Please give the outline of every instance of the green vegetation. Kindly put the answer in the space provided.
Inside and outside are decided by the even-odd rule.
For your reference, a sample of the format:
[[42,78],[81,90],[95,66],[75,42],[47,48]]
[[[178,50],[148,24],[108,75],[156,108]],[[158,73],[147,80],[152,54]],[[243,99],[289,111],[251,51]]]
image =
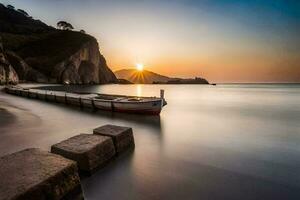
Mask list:
[[[104,57],[99,53],[98,44],[95,38],[85,33],[85,30],[77,31],[72,31],[73,27],[70,23],[63,21],[58,22],[58,29],[49,26],[38,20],[32,19],[27,12],[21,9],[15,9],[12,5],[5,6],[0,3],[0,44],[3,48],[8,61],[13,67],[21,80],[41,82],[63,82],[67,79],[73,83],[98,83],[115,82],[116,78],[107,66]],[[87,47],[86,49],[89,53],[81,51],[83,47]],[[80,55],[76,54],[79,51],[84,53],[84,57]]]
[[16,10],[11,6],[6,7],[0,4],[0,36],[2,40],[4,48],[14,52],[23,59],[34,69],[38,70],[48,77],[56,64],[64,60],[76,52],[84,44],[89,41],[96,40],[93,37],[82,32],[69,31],[74,28],[70,23],[62,21],[58,22],[58,24],[62,30],[58,30],[43,23],[38,20],[31,19],[27,13],[20,9]]
[[72,25],[69,23],[65,21],[59,21],[57,24],[57,28],[63,30],[73,30],[74,29]]

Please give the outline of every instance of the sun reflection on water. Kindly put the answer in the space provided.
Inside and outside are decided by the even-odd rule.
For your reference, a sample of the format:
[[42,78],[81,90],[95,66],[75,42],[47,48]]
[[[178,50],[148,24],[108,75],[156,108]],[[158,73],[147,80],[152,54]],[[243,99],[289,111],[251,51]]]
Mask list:
[[140,97],[141,95],[142,97],[142,87],[139,83],[137,86],[136,84],[136,95]]

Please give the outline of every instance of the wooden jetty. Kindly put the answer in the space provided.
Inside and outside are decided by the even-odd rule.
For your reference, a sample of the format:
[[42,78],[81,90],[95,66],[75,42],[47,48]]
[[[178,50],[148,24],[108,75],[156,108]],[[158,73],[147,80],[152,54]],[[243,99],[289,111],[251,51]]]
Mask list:
[[162,109],[166,104],[164,97],[164,93],[161,89],[161,97],[139,97],[135,96],[115,95],[92,93],[67,92],[47,90],[38,89],[30,88],[25,88],[14,86],[10,86],[5,88],[5,90],[7,93],[29,98],[37,99],[46,101],[51,102],[62,103],[75,106],[80,106],[80,107],[104,110],[115,112],[124,112],[129,113],[140,114],[159,115]]

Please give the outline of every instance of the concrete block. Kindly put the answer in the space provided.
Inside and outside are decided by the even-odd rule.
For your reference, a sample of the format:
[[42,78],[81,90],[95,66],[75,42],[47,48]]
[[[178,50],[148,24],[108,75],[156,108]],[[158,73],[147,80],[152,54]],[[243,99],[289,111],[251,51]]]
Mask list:
[[75,136],[68,139],[52,146],[51,148],[51,152],[61,155],[69,159],[76,161],[80,170],[91,173],[97,169],[105,164],[115,156],[115,150],[112,139],[109,137],[90,134],[81,134],[76,136]]
[[93,130],[93,133],[99,135],[108,136],[112,138],[116,149],[117,154],[118,153],[120,153],[130,148],[135,146],[134,142],[133,131],[132,133],[132,128],[128,127],[117,126],[108,124],[109,125],[102,126],[97,128]]
[[76,163],[61,156],[37,149],[31,148],[33,149],[26,149],[0,158],[0,199],[4,200],[38,199],[53,199],[57,200],[62,199],[83,199],[79,176],[78,175]]

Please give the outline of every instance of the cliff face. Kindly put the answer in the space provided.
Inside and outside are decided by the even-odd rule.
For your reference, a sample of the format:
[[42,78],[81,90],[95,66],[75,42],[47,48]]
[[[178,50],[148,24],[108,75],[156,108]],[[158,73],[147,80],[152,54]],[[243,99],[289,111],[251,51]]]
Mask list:
[[3,38],[0,42],[3,47],[1,50],[2,60],[0,65],[1,83],[7,82],[11,81],[15,83],[19,80],[42,83],[59,83],[82,84],[116,83],[117,79],[107,65],[104,57],[100,54],[97,40],[93,37],[83,33],[72,31],[64,31],[55,29],[45,24],[38,20],[35,20],[12,9],[8,9],[0,3],[0,38]]
[[19,78],[16,72],[12,66],[9,62],[5,53],[3,50],[1,40],[0,41],[0,84],[14,84],[18,83]]
[[91,40],[83,45],[79,50],[61,62],[55,65],[51,73],[51,77],[55,78],[56,82],[71,83],[81,84],[104,83],[116,82],[116,77],[108,67],[105,58],[99,52],[98,42]]

